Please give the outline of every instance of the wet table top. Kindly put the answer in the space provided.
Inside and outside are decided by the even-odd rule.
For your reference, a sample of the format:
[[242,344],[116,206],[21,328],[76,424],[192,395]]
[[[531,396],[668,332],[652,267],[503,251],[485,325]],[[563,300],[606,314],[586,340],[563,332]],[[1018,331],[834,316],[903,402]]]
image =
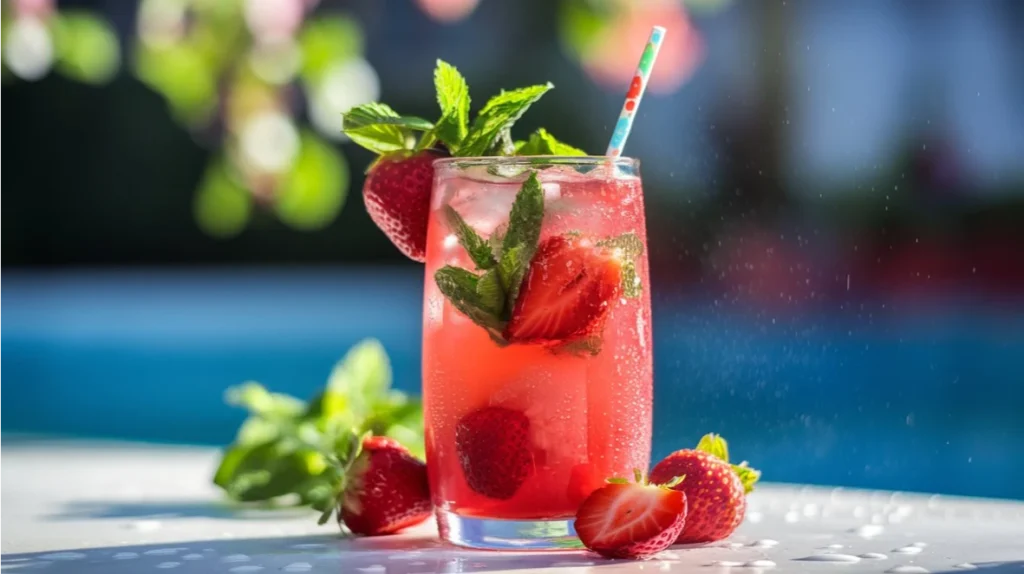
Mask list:
[[2,570],[53,573],[248,573],[305,572],[341,573],[514,572],[530,569],[558,573],[671,572],[773,574],[777,572],[910,574],[936,572],[1024,573],[1024,502],[767,484],[751,495],[746,521],[730,540],[701,547],[674,547],[645,562],[609,561],[579,550],[529,554],[467,551],[441,545],[432,524],[424,525],[400,535],[368,539],[345,539],[333,525],[317,526],[313,512],[239,510],[223,502],[209,479],[218,454],[212,449],[129,444],[5,441],[2,450]]

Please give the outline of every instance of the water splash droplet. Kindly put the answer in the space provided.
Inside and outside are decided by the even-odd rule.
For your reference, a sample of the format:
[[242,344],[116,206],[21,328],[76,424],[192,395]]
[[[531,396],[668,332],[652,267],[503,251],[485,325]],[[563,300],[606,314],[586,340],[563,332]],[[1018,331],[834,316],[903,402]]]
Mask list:
[[135,559],[139,557],[138,553],[132,552],[120,552],[113,554],[112,559],[118,560]]
[[286,565],[282,569],[283,571],[288,572],[306,572],[312,570],[312,564],[305,562],[297,562]]
[[38,558],[45,560],[51,560],[66,561],[82,559],[86,557],[86,554],[78,552],[57,552],[42,555]]
[[795,559],[801,561],[837,563],[856,563],[861,560],[858,556],[835,553],[822,553]]
[[762,539],[750,543],[749,547],[762,548],[771,548],[776,546],[780,543],[776,540],[772,539]]
[[163,562],[157,564],[155,568],[162,569],[169,569],[176,568],[182,564],[179,562]]
[[874,524],[866,524],[852,530],[851,532],[863,538],[871,538],[879,535],[884,532],[884,528],[882,525]]
[[264,566],[254,565],[244,565],[242,566],[237,566],[230,569],[229,571],[238,574],[242,574],[249,573],[258,572],[264,569]]
[[249,561],[251,559],[249,556],[242,554],[232,554],[234,555],[229,555],[222,558],[222,562],[230,563],[243,562]]
[[866,560],[884,560],[888,558],[887,554],[877,553],[865,553],[859,555],[860,558]]
[[969,563],[961,563],[954,565],[953,568],[969,570],[977,569],[978,567],[976,565]]
[[741,567],[745,563],[737,561],[726,561],[715,561],[706,565],[712,567]]
[[901,565],[889,569],[885,571],[885,574],[928,574],[931,572],[924,567],[912,565]]
[[746,562],[741,566],[749,568],[772,568],[776,567],[776,563],[770,560],[760,559]]
[[898,548],[892,550],[893,553],[901,554],[914,555],[918,554],[922,552],[923,548],[916,546],[906,546]]

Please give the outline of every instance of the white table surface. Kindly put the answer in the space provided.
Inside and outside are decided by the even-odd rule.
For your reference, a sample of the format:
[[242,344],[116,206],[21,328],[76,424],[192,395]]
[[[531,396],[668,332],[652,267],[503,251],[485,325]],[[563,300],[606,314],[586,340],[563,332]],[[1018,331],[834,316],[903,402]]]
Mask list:
[[1019,502],[767,484],[751,495],[746,521],[730,540],[702,547],[674,547],[647,561],[609,561],[580,550],[527,554],[459,550],[439,543],[432,523],[399,535],[367,539],[344,539],[333,524],[317,527],[314,513],[303,511],[240,511],[224,502],[209,481],[218,454],[212,449],[113,443],[19,442],[2,445],[1,547],[3,572],[92,573],[249,573],[310,572],[335,573],[518,572],[527,569],[564,573],[691,572],[717,574],[772,574],[776,572],[913,574],[927,572],[1024,573],[1024,503]]

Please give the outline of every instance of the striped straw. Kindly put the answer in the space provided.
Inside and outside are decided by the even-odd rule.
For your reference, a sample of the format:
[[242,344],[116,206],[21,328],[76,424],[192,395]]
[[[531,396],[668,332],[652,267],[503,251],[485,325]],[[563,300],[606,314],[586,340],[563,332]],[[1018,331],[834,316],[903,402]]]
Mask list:
[[617,157],[621,155],[624,145],[632,127],[637,107],[647,86],[650,75],[665,34],[665,28],[656,25],[652,31],[641,58],[627,94],[626,99],[605,155],[612,157]]

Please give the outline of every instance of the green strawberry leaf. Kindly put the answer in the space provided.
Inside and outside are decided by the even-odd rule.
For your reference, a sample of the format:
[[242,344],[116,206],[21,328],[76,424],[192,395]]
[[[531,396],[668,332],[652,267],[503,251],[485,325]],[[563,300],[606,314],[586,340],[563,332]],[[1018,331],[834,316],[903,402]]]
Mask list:
[[528,140],[515,143],[515,154],[523,156],[539,156],[543,155],[566,156],[583,156],[588,155],[584,151],[559,141],[542,127],[530,136]]
[[525,112],[528,108],[554,86],[551,83],[504,92],[491,98],[478,114],[464,139],[455,154],[459,156],[484,156],[495,147],[503,132],[509,129]]
[[380,103],[371,103],[358,106],[343,114],[343,132],[356,143],[381,155],[411,148],[411,131],[429,131],[434,129],[433,124],[420,118],[408,116],[401,116],[387,105]]
[[728,463],[729,458],[727,442],[721,436],[714,433],[710,433],[703,436],[697,445],[696,450],[705,452],[714,456]]
[[761,472],[757,470],[753,469],[748,466],[746,461],[745,461],[737,465],[730,465],[739,477],[744,487],[744,492],[748,494],[753,490],[755,483],[761,478]]
[[439,289],[452,304],[458,310],[490,333],[500,338],[504,325],[500,318],[492,312],[482,300],[477,290],[480,277],[466,270],[449,265],[441,268],[435,274],[434,278]]
[[676,476],[668,482],[661,485],[659,485],[670,489],[680,484],[686,479],[686,475],[679,475],[681,476]]
[[437,60],[437,64],[434,74],[435,87],[439,106],[442,114],[435,127],[434,134],[451,149],[457,149],[468,133],[468,117],[470,105],[470,99],[468,85],[466,81],[456,68],[441,60]]
[[445,205],[443,211],[448,227],[456,234],[460,243],[474,262],[478,269],[489,269],[497,265],[491,247],[486,240],[479,236],[473,228],[468,225],[457,211],[449,205]]

